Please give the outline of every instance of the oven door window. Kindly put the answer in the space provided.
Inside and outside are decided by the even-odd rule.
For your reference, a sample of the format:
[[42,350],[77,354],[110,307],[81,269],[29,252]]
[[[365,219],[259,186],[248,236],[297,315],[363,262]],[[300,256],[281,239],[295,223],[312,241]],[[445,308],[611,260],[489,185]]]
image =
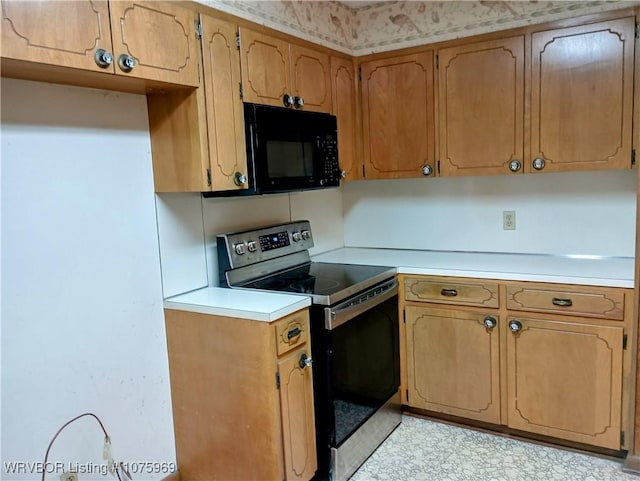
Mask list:
[[335,442],[337,447],[396,393],[400,384],[399,365],[398,305],[396,296],[368,310],[331,331],[331,362],[334,418],[335,422]]

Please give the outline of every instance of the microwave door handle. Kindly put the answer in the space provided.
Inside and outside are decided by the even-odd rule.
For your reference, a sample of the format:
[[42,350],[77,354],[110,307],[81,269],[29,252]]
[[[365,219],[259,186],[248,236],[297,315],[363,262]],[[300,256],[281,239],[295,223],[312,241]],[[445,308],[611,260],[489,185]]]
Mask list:
[[334,329],[358,316],[368,310],[382,303],[398,294],[398,283],[395,279],[393,287],[383,293],[372,297],[356,305],[349,305],[345,307],[336,306],[333,308],[325,308],[325,328],[329,330]]

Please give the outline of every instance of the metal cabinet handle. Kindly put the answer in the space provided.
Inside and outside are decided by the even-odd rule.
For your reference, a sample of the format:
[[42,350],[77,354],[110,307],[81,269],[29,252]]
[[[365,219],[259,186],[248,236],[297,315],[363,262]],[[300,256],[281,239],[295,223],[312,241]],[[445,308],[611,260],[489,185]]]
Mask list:
[[347,174],[346,171],[342,170],[340,170],[339,173],[341,179],[342,179],[346,178]]
[[522,325],[520,321],[516,320],[513,320],[509,322],[509,328],[513,333],[517,333],[518,332],[522,329]]
[[111,53],[103,49],[97,49],[94,54],[94,59],[97,65],[102,68],[108,68],[113,62],[113,57]]
[[458,295],[458,293],[456,289],[442,289],[441,291],[441,295],[444,296],[450,297],[454,297]]
[[428,164],[424,166],[423,165],[422,172],[424,176],[428,176],[432,174],[433,172],[433,167],[430,165]]
[[118,65],[123,72],[131,72],[136,65],[136,61],[132,56],[125,54],[121,54],[118,59]]
[[291,340],[291,339],[300,335],[302,331],[301,330],[299,327],[295,327],[287,332],[287,340]]
[[247,183],[247,176],[244,174],[240,172],[236,172],[234,176],[234,182],[238,187]]
[[484,326],[488,329],[494,329],[497,324],[497,323],[496,319],[490,316],[485,317],[485,318],[483,322]]
[[552,303],[557,306],[567,307],[571,307],[572,305],[572,300],[567,298],[558,298],[554,297],[552,300]]
[[296,96],[295,96],[293,100],[293,104],[296,109],[297,109],[301,108],[304,104],[305,103],[303,98]]
[[539,171],[543,169],[545,166],[545,161],[543,158],[539,157],[535,159],[534,159],[532,163],[532,165],[534,169]]
[[509,170],[512,172],[518,172],[521,168],[521,162],[518,160],[512,160],[509,164]]
[[313,361],[311,357],[308,357],[306,353],[304,353],[300,356],[299,363],[299,367],[302,369],[312,365]]
[[294,98],[291,96],[287,94],[284,94],[283,97],[283,103],[285,107],[290,107],[294,105]]

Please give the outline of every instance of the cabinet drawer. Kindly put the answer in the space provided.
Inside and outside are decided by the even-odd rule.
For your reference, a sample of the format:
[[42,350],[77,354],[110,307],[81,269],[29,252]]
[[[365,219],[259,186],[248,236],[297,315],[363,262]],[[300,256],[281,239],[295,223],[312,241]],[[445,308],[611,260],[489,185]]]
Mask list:
[[508,285],[506,290],[507,306],[508,310],[516,310],[576,315],[616,320],[624,320],[624,291],[619,289],[613,289],[593,287],[580,287],[576,286],[558,287],[545,285],[539,286],[517,285]]
[[309,311],[305,309],[290,315],[276,322],[275,325],[277,355],[280,356],[288,352],[298,346],[305,344],[309,339]]
[[468,305],[492,308],[498,308],[498,284],[479,281],[477,282],[465,280],[461,281],[454,279],[412,278],[410,277],[405,279],[405,299],[411,301],[441,303],[461,305]]

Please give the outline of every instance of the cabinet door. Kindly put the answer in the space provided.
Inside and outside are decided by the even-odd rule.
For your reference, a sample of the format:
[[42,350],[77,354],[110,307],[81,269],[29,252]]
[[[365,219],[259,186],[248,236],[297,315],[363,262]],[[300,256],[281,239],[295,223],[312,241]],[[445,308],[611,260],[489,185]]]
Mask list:
[[[410,406],[493,423],[500,423],[499,338],[498,316],[484,312],[406,306],[407,371],[409,397],[408,402]],[[496,323],[494,327],[486,327],[484,323],[488,317]]]
[[227,22],[202,15],[201,20],[203,32],[202,42],[205,92],[212,184],[212,190],[223,190],[246,189],[249,184],[240,182],[240,178],[247,175],[247,165],[244,126],[244,111],[238,87],[241,80],[239,55],[236,45],[236,26]]
[[14,1],[2,0],[2,34],[1,57],[22,60],[44,64],[64,66],[87,70],[114,72],[114,62],[104,68],[98,66],[94,57],[96,51],[101,48],[107,52],[112,52],[108,5],[106,0],[86,1]]
[[520,36],[443,49],[439,53],[439,130],[440,174],[449,176],[468,175],[491,175],[521,172],[524,152],[523,140],[524,128],[524,37]]
[[285,466],[285,480],[309,480],[314,475],[317,468],[312,376],[312,367],[308,366],[301,367],[301,357],[310,355],[307,349],[300,349],[278,360],[278,370],[280,382],[280,396]]
[[344,180],[361,179],[361,163],[359,159],[357,145],[358,138],[356,104],[356,84],[355,69],[352,61],[343,58],[331,57],[331,73],[333,108],[333,114],[337,117],[338,135],[338,148],[340,169],[345,173]]
[[528,167],[529,171],[536,172],[630,168],[632,123],[634,46],[634,18],[628,18],[582,26],[534,33],[532,39],[531,163]]
[[620,449],[622,362],[622,328],[521,318],[510,318],[509,327],[518,322],[513,328],[520,330],[507,333],[508,423],[509,427],[578,442],[614,449]]
[[331,90],[331,71],[329,55],[325,53],[303,47],[292,43],[290,47],[291,71],[291,88],[294,96],[300,97],[304,102],[303,109],[324,112],[331,112],[332,105]]
[[375,178],[422,177],[424,166],[429,166],[433,172],[434,160],[433,52],[429,51],[411,55],[367,62],[361,64],[362,86],[363,130],[365,177]]
[[[114,59],[116,66],[116,73],[137,78],[167,82],[197,87],[199,83],[198,75],[199,51],[195,35],[195,16],[192,11],[170,2],[138,1],[112,1],[110,5],[110,11]],[[127,59],[133,63],[126,67]]]
[[285,94],[290,95],[292,91],[290,83],[289,64],[289,44],[285,41],[246,29],[240,29],[243,96],[244,102],[278,106],[283,107],[283,98]]

